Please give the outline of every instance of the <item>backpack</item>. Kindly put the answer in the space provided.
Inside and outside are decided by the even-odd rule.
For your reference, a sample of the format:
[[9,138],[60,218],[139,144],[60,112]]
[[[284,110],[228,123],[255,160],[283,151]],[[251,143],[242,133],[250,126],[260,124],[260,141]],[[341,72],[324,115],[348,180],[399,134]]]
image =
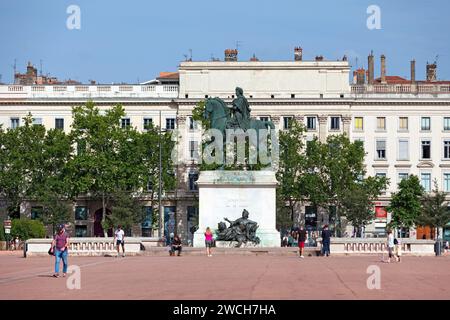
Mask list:
[[395,237],[394,239],[394,245],[397,245],[398,243],[398,241]]

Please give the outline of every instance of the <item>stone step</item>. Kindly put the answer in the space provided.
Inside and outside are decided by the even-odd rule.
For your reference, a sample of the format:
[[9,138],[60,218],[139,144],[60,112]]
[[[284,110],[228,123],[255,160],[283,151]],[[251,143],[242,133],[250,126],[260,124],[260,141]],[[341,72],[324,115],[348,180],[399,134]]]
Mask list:
[[[294,247],[284,248],[219,248],[216,247],[212,248],[212,255],[278,255],[282,256],[289,255],[298,255],[298,248]],[[150,256],[155,255],[169,255],[169,247],[146,247],[145,250],[141,251],[140,255]],[[206,255],[206,248],[183,247],[182,252],[183,255]],[[304,256],[315,256],[319,255],[320,251],[319,247],[307,247],[304,251]]]

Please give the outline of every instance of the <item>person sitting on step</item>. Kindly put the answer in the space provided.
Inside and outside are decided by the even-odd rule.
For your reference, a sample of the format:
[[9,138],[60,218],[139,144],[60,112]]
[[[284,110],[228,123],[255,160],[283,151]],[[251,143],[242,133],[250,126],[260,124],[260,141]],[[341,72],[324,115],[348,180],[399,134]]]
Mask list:
[[175,251],[178,251],[178,254],[176,255],[180,256],[181,254],[182,249],[182,245],[180,237],[177,234],[173,239],[172,244],[171,242],[171,247],[170,254],[171,256],[175,255]]

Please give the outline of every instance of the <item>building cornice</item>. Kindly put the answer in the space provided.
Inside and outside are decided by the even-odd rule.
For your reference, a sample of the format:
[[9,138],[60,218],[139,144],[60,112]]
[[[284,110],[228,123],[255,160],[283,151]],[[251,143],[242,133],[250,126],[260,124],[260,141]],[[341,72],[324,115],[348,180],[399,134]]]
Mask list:
[[[280,105],[284,106],[313,105],[328,105],[337,106],[337,105],[350,107],[355,106],[450,106],[450,99],[446,101],[425,99],[409,100],[402,99],[396,100],[364,100],[342,99],[248,99],[250,105]],[[182,105],[193,106],[203,99],[183,99],[163,98],[159,99],[137,98],[119,98],[115,97],[110,99],[106,98],[98,99],[9,99],[0,99],[0,105],[27,105],[71,106],[84,104],[88,101],[92,101],[97,105],[109,105],[113,104],[132,105],[136,105],[140,106],[145,105],[155,106],[164,105],[164,106],[171,105]],[[232,99],[223,99],[226,103],[231,104]]]
[[[330,105],[361,106],[398,106],[396,105],[407,106],[450,106],[450,99],[445,101],[428,100],[419,100],[415,101],[407,100],[400,101],[390,100],[375,100],[377,101],[367,100],[363,101],[361,100],[337,99],[248,99],[249,105],[325,105]],[[182,105],[195,105],[202,99],[175,99],[175,103]],[[232,99],[222,99],[227,103],[231,104]]]

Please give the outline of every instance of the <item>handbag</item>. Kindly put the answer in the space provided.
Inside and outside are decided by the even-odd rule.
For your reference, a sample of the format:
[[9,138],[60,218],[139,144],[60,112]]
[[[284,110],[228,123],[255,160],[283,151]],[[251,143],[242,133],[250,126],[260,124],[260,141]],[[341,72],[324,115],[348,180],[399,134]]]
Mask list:
[[51,247],[48,251],[48,254],[54,256],[55,254],[55,247]]

